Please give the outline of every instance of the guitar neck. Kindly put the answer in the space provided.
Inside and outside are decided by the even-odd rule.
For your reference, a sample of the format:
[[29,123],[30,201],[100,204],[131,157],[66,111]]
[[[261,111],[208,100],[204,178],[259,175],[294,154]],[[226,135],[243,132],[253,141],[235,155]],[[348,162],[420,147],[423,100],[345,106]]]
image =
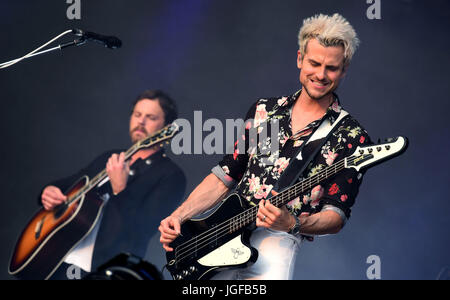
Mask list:
[[[159,144],[172,138],[176,134],[178,133],[179,127],[175,122],[165,126],[165,127],[161,129],[151,136],[145,138],[137,142],[125,152],[125,161],[128,161],[131,157],[133,155],[141,149],[145,148],[149,148]],[[66,202],[66,204],[71,204],[71,203],[79,200],[85,194],[97,186],[104,180],[108,177],[106,169],[104,169],[94,177],[82,188],[75,194],[69,198]]]
[[[270,199],[271,204],[277,207],[281,207],[290,201],[310,190],[315,186],[338,173],[346,167],[347,159],[355,159],[353,157],[345,158],[332,165],[327,167],[316,174],[294,185],[280,193]],[[258,206],[254,206],[235,216],[229,220],[229,233],[237,231],[247,226],[256,221]]]
[[[255,204],[251,207],[244,210],[240,207],[236,208],[235,201],[239,201],[236,197],[243,201],[240,196],[235,194],[228,197],[224,202],[224,207],[220,207],[210,216],[206,219],[196,220],[190,224],[185,233],[184,228],[185,224],[182,225],[182,230],[185,234],[180,243],[175,241],[173,254],[167,254],[168,263],[167,267],[175,279],[183,279],[198,271],[196,265],[206,271],[201,276],[214,269],[232,266],[244,265],[252,259],[252,250],[247,251],[245,256],[239,261],[236,255],[231,259],[230,250],[238,250],[243,244],[236,238],[246,229],[255,222],[259,206]],[[408,145],[407,138],[401,136],[376,145],[358,146],[350,156],[346,157],[327,167],[318,168],[315,174],[290,187],[268,200],[277,207],[281,207],[305,193],[326,180],[334,176],[344,169],[354,169],[358,173],[362,169],[374,166],[401,154],[405,151]],[[237,210],[241,212],[231,218],[227,211],[234,214]],[[228,208],[227,203],[232,203]],[[199,234],[194,234],[199,230]]]
[[327,167],[316,174],[296,184],[279,194],[270,199],[271,203],[276,206],[280,207],[286,204],[290,201],[310,190],[316,186],[320,183],[333,176],[345,168],[346,159],[345,158],[332,165]]
[[[104,180],[108,175],[107,174],[106,169],[104,169],[94,177],[92,178],[90,182],[86,187],[86,189],[89,185],[89,189],[84,192],[87,192]],[[125,161],[128,161],[134,154],[140,150],[138,143],[135,144],[125,152]]]
[[[75,194],[70,198],[67,200],[67,204],[70,204],[74,202],[79,200],[81,196],[82,196],[90,191],[95,187],[99,185],[102,181],[106,179],[108,176],[106,169],[104,169],[100,172],[94,177],[82,188]],[[125,161],[128,161],[131,157],[133,155],[138,151],[140,150],[139,143],[136,143],[130,148],[125,152]]]

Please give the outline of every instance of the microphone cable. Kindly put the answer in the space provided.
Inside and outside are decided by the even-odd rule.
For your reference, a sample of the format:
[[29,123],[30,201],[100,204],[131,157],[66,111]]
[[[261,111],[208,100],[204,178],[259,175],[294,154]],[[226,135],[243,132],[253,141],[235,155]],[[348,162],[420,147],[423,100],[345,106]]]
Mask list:
[[21,57],[11,61],[5,63],[0,65],[0,69],[6,68],[11,66],[29,57],[33,56],[34,53],[38,51],[57,40],[58,39],[70,33],[72,33],[72,30],[68,30],[63,32],[57,36],[41,46],[27,54]]

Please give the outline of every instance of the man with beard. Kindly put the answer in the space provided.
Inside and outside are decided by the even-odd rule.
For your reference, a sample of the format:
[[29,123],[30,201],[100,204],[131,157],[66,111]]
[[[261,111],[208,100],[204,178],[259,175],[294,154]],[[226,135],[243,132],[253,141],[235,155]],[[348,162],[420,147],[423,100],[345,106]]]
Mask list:
[[[129,160],[125,162],[125,153],[119,150],[107,151],[101,155],[85,168],[70,177],[56,181],[46,186],[40,195],[39,200],[46,210],[50,210],[65,201],[68,197],[61,192],[66,190],[82,176],[87,175],[91,178],[105,168],[110,181],[98,188],[98,193],[106,202],[102,215],[91,232],[65,257],[64,262],[54,273],[50,279],[67,279],[67,274],[73,271],[73,266],[77,267],[82,275],[95,270],[100,265],[106,262],[121,252],[127,252],[144,258],[148,243],[158,226],[161,217],[166,215],[178,205],[184,194],[186,182],[185,176],[182,170],[168,158],[161,147],[158,145],[152,148],[141,149],[132,156]],[[151,135],[173,121],[177,118],[177,109],[172,99],[162,91],[150,90],[139,95],[133,104],[129,125],[131,141],[135,143],[144,138]]]
[[[226,155],[205,179],[197,186],[184,203],[162,222],[159,228],[161,234],[160,241],[166,251],[174,251],[170,244],[180,233],[180,227],[183,222],[216,205],[232,189],[251,205],[258,206],[256,221],[257,228],[251,233],[250,244],[258,250],[258,257],[255,263],[244,268],[224,271],[217,274],[213,279],[292,279],[298,248],[306,236],[338,233],[350,216],[350,208],[354,203],[363,175],[352,169],[346,169],[333,178],[311,187],[310,191],[296,198],[279,208],[266,199],[271,195],[276,195],[274,188],[288,166],[295,166],[288,171],[305,169],[296,182],[314,174],[335,162],[351,154],[357,146],[371,142],[368,134],[352,116],[344,116],[338,97],[334,92],[347,71],[359,41],[353,28],[341,15],[326,16],[321,14],[304,20],[299,36],[299,46],[297,61],[302,89],[289,96],[261,99],[252,106],[246,116],[245,132],[237,138],[234,154]],[[278,140],[269,141],[276,144],[277,150],[265,155],[258,144],[258,151],[252,151],[251,129],[258,131],[274,120],[279,120]],[[328,127],[328,132],[318,136],[312,133]],[[314,153],[318,153],[309,164],[305,161]],[[245,151],[239,149],[244,143]],[[275,149],[264,144],[267,149]]]

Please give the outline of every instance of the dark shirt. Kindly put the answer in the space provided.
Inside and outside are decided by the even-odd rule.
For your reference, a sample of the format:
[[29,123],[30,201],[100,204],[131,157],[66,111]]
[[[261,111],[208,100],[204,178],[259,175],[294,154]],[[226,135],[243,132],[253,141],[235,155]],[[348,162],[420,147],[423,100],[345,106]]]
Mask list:
[[[95,243],[92,264],[92,271],[100,265],[106,262],[121,252],[128,252],[143,258],[147,249],[148,242],[157,231],[160,221],[172,212],[181,201],[185,193],[186,179],[182,170],[165,155],[162,150],[150,156],[145,160],[139,159],[130,167],[131,174],[128,178],[127,188],[117,195],[113,195],[110,182],[97,189],[99,195],[109,194],[110,197],[103,210],[103,215]],[[106,167],[106,163],[112,154],[123,152],[120,150],[105,152],[93,161],[90,165],[71,176],[48,184],[57,186],[64,192],[82,176],[87,174],[91,179]]]
[[[252,106],[246,116],[245,133],[238,137],[234,153],[225,156],[213,172],[229,186],[237,184],[236,191],[253,205],[258,204],[259,200],[269,197],[271,191],[291,161],[296,159],[297,149],[303,145],[315,129],[327,118],[332,125],[336,120],[341,112],[341,106],[336,95],[323,118],[315,121],[293,135],[291,127],[291,114],[292,108],[301,91],[299,91],[288,97],[261,99]],[[312,190],[301,196],[291,200],[287,205],[288,210],[295,215],[305,212],[314,213],[321,211],[325,205],[337,207],[343,214],[345,219],[350,217],[351,208],[355,201],[363,175],[352,168],[343,170],[337,175],[312,188]],[[367,133],[353,117],[349,116],[334,130],[329,139],[322,147],[318,154],[311,162],[297,182],[314,174],[335,162],[353,153],[357,146],[370,143],[370,138]],[[255,143],[249,129],[263,130],[264,125],[269,128],[266,136],[270,137],[270,127],[269,123],[274,120],[279,120],[279,129],[277,139],[278,150],[269,152],[263,151],[271,148],[272,141],[268,139]],[[306,159],[323,142],[323,138],[312,141],[304,146],[301,152],[303,164]],[[241,143],[245,143],[245,152],[238,148]],[[297,163],[296,167],[301,169],[302,165]]]

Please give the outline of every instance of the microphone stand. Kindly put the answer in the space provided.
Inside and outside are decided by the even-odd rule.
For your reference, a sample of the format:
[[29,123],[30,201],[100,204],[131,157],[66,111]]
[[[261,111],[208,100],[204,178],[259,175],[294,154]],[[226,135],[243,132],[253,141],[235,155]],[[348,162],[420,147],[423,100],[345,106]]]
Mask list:
[[[40,51],[28,56],[29,57],[24,58],[24,60],[32,57],[51,52],[58,50],[61,50],[71,46],[80,46],[86,43],[86,40],[83,36],[82,38],[66,43],[58,45],[58,46],[48,49]],[[16,59],[0,64],[0,67],[14,62],[20,59],[19,57],[18,59]]]

